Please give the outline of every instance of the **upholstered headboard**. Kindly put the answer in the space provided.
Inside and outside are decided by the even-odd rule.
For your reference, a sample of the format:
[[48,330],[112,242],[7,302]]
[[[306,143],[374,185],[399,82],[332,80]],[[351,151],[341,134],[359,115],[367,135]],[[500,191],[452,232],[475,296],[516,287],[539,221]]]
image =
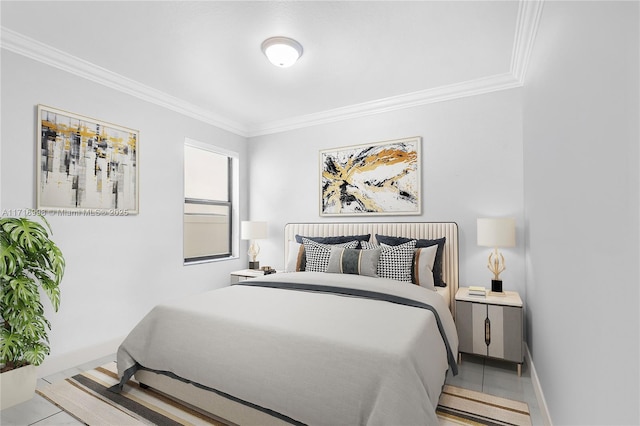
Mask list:
[[295,235],[310,236],[323,236],[358,235],[371,234],[371,241],[375,242],[375,234],[390,236],[424,239],[446,238],[443,259],[443,279],[448,287],[447,295],[452,313],[455,306],[454,301],[459,282],[458,235],[458,228],[455,222],[404,222],[400,223],[392,222],[359,222],[357,223],[291,223],[286,225],[284,233],[285,263],[288,258],[289,242],[295,240]]

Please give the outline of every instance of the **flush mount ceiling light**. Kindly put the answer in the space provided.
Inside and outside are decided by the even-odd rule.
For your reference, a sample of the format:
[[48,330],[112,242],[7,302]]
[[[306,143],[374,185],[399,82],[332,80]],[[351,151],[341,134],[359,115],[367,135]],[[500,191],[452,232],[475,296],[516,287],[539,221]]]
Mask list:
[[293,65],[299,59],[303,52],[302,45],[293,39],[285,37],[270,37],[262,43],[262,50],[271,63],[279,67],[285,68]]

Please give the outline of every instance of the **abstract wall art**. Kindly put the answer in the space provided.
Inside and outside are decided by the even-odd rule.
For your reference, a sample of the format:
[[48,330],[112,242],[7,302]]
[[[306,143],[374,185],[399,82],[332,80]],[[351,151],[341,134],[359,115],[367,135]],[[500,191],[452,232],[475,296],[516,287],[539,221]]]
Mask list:
[[324,150],[320,151],[321,192],[320,209],[320,216],[369,215],[414,215],[421,214],[420,186],[421,181],[420,168],[420,136],[402,139]]
[[104,215],[126,215],[138,213],[138,176],[139,132],[134,130],[38,104],[37,132],[37,209],[53,211],[81,211]]

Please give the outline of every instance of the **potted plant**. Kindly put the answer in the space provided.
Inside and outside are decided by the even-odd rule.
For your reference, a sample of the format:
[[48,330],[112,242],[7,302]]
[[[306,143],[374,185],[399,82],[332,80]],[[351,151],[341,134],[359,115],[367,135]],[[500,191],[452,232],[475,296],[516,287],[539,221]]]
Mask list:
[[46,227],[39,222],[24,218],[0,218],[0,315],[2,323],[0,327],[0,408],[6,408],[29,399],[34,395],[36,382],[35,366],[41,364],[50,351],[47,332],[52,326],[45,316],[40,291],[48,297],[55,311],[59,309],[60,297],[59,285],[65,269],[65,260],[59,248],[50,238],[51,229],[49,224],[43,216],[38,216]]

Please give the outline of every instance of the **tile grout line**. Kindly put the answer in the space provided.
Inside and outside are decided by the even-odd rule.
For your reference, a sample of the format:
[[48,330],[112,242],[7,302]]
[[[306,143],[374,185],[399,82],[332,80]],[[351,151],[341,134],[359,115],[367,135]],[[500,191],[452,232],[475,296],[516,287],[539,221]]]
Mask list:
[[[36,426],[40,423],[53,417],[61,413],[64,413],[64,410],[60,409],[61,410],[48,416],[46,416],[40,419],[33,423],[29,424],[29,426]],[[53,405],[57,407],[55,404],[51,404]]]

